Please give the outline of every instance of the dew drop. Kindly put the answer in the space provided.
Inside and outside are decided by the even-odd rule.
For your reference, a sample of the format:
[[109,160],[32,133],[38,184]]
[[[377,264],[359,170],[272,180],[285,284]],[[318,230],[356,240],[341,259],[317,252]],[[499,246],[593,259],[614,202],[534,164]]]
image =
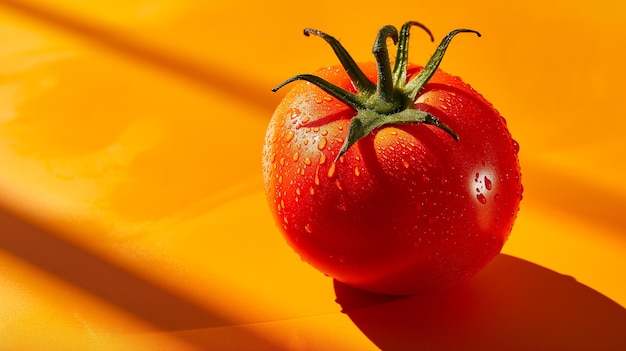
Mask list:
[[319,185],[320,184],[319,175],[319,166],[316,168],[314,180],[315,185]]
[[484,194],[480,193],[482,194],[477,194],[477,196],[476,196],[478,201],[482,204],[486,204],[487,200]]
[[329,168],[328,171],[327,176],[330,178],[334,176],[335,172],[336,164],[334,163],[332,163]]
[[326,155],[322,153],[319,160],[319,164],[321,165],[325,163],[326,159]]
[[517,141],[513,140],[512,143],[513,151],[517,154],[519,151],[519,145]]
[[295,191],[297,195],[301,195],[301,189],[300,188],[296,188],[296,191]]
[[311,195],[314,195],[315,191],[313,187],[310,187],[309,191]]
[[492,188],[492,182],[486,175],[484,178],[485,186],[487,190],[491,190]]
[[339,190],[343,190],[343,188],[339,180],[336,180],[335,182],[336,186]]
[[311,165],[311,163],[312,163],[310,158],[308,157],[306,157],[304,161],[305,164],[307,165]]
[[293,161],[296,162],[298,161],[299,157],[299,153],[297,152],[296,151],[293,155]]
[[295,108],[294,107],[291,111],[291,119],[293,119],[297,117],[301,114],[301,111],[299,109]]
[[321,99],[316,99],[316,101],[314,101],[318,104],[320,104],[324,101]]
[[360,171],[358,167],[355,167],[354,172],[355,176],[360,176],[361,172],[360,174]]
[[285,158],[283,157],[282,157],[279,162],[281,166],[284,166],[285,162]]
[[309,122],[310,120],[311,119],[307,116],[308,117],[304,117],[301,122],[304,124],[305,123]]
[[477,172],[475,175],[475,182],[479,182],[478,181],[480,174]]
[[327,139],[325,138],[321,138],[318,144],[318,148],[319,150],[323,150],[326,147],[327,143]]
[[285,142],[287,143],[291,141],[294,137],[295,134],[294,131],[290,130],[290,132],[289,130],[285,137]]
[[304,228],[306,232],[310,234],[312,233],[312,229],[310,224],[306,224]]
[[410,165],[409,164],[407,161],[403,161],[402,163],[404,167],[408,169]]

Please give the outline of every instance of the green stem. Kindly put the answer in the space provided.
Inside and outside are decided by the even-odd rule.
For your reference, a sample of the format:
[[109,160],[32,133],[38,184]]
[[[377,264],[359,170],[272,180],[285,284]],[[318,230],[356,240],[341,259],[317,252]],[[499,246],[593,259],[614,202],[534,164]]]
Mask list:
[[272,89],[274,93],[284,86],[297,80],[302,80],[307,81],[317,86],[332,96],[347,104],[349,106],[356,110],[366,108],[358,96],[343,89],[317,76],[309,74],[302,74],[291,77]]
[[398,33],[395,27],[389,25],[382,28],[379,32],[374,44],[372,51],[376,59],[378,74],[378,83],[376,91],[378,96],[385,102],[389,103],[393,102],[393,93],[394,89],[393,80],[387,46],[387,39],[391,38],[396,45],[398,38]]
[[404,24],[401,28],[398,41],[396,58],[393,71],[394,81],[394,85],[398,88],[403,89],[406,85],[407,73],[408,59],[409,45],[408,45],[410,30],[411,26],[416,26],[421,28],[429,35],[431,42],[435,40],[430,30],[419,22],[409,21]]
[[[378,79],[377,85],[371,82],[340,43],[333,37],[317,30],[309,29],[304,30],[305,35],[313,34],[322,38],[331,46],[357,90],[357,94],[352,93],[321,78],[310,74],[297,75],[285,81],[272,90],[276,91],[285,85],[297,80],[308,81],[356,110],[356,115],[351,119],[346,138],[336,157],[335,162],[355,143],[376,129],[386,125],[407,123],[432,125],[448,133],[456,142],[460,138],[452,129],[430,113],[414,107],[414,101],[422,89],[435,73],[453,37],[459,33],[466,32],[474,33],[480,37],[480,33],[467,29],[458,29],[451,32],[444,38],[425,66],[416,77],[407,83],[408,52],[410,28],[414,26],[422,28],[433,39],[431,32],[424,26],[417,22],[409,21],[402,26],[400,32],[393,26],[385,26],[378,33],[372,51],[376,59]],[[392,72],[386,40],[390,38],[398,45],[396,60]]]
[[358,92],[364,94],[368,94],[373,93],[376,89],[376,85],[369,80],[344,47],[333,37],[321,31],[313,29],[307,28],[304,30],[304,34],[308,36],[312,34],[322,38],[330,45],[343,67],[355,86]]
[[458,29],[449,33],[442,41],[437,48],[434,54],[433,54],[428,62],[416,77],[406,85],[406,91],[410,101],[414,101],[414,100],[419,92],[423,87],[432,77],[438,68],[449,45],[454,36],[460,33],[467,32],[475,33],[478,37],[482,36],[479,32],[468,29]]

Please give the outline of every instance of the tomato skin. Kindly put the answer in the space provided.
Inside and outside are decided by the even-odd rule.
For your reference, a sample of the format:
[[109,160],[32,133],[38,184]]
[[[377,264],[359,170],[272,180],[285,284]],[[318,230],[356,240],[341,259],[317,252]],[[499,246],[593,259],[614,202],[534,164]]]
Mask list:
[[[521,174],[517,155],[518,147],[508,131],[505,121],[489,102],[460,79],[438,70],[417,97],[414,106],[432,114],[455,131],[460,138],[458,142],[436,127],[423,124],[387,125],[376,130],[356,143],[337,162],[333,162],[345,138],[350,120],[357,112],[308,82],[296,82],[278,106],[268,126],[263,154],[265,191],[273,215],[286,240],[302,259],[329,276],[354,287],[383,294],[412,294],[439,289],[461,283],[477,273],[499,253],[510,233],[518,211],[522,193]],[[316,75],[351,92],[356,91],[342,67],[330,67],[318,71]],[[376,81],[376,66],[370,63],[361,67],[369,79]],[[409,76],[418,73],[422,67],[409,65]]]

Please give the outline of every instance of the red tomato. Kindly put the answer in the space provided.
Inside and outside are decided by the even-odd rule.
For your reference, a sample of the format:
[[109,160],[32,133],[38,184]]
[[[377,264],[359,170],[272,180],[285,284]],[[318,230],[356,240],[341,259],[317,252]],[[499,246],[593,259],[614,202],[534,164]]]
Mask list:
[[[504,120],[489,102],[459,78],[436,69],[453,35],[470,30],[458,30],[449,34],[425,68],[406,63],[409,27],[419,23],[409,22],[402,27],[399,37],[395,28],[388,26],[381,30],[374,47],[377,63],[356,65],[335,39],[322,32],[310,30],[304,33],[319,35],[333,47],[344,67],[329,67],[319,70],[315,76],[307,75],[296,76],[282,85],[297,80],[277,108],[269,124],[263,154],[264,177],[268,202],[277,223],[291,247],[307,262],[329,276],[354,287],[385,294],[412,294],[450,286],[466,280],[478,272],[500,252],[512,229],[522,195],[522,190],[517,143],[512,139]],[[398,43],[397,63],[392,73],[386,49],[386,38],[391,38]],[[422,80],[421,87],[409,82]]]

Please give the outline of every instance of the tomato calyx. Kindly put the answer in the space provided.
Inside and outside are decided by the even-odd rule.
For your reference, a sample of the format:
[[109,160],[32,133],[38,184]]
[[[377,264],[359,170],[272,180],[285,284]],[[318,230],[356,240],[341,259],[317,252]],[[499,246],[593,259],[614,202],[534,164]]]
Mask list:
[[[422,89],[436,72],[453,37],[460,33],[469,32],[482,36],[479,32],[468,29],[457,29],[446,35],[421,71],[414,78],[407,82],[408,53],[410,28],[416,26],[422,29],[434,40],[432,33],[419,22],[409,21],[404,24],[399,31],[391,25],[384,26],[379,31],[372,50],[377,66],[377,85],[370,81],[348,52],[337,39],[321,31],[308,28],[303,31],[306,36],[314,35],[322,38],[330,45],[355,87],[357,94],[348,91],[312,74],[302,74],[291,77],[273,89],[274,93],[285,85],[298,80],[308,81],[357,111],[356,115],[351,119],[346,138],[335,160],[344,155],[351,146],[374,130],[385,125],[409,123],[417,124],[421,123],[433,125],[447,132],[456,142],[460,138],[453,130],[431,114],[414,107],[414,102]],[[391,39],[397,47],[396,61],[392,70],[387,47],[387,39]]]

